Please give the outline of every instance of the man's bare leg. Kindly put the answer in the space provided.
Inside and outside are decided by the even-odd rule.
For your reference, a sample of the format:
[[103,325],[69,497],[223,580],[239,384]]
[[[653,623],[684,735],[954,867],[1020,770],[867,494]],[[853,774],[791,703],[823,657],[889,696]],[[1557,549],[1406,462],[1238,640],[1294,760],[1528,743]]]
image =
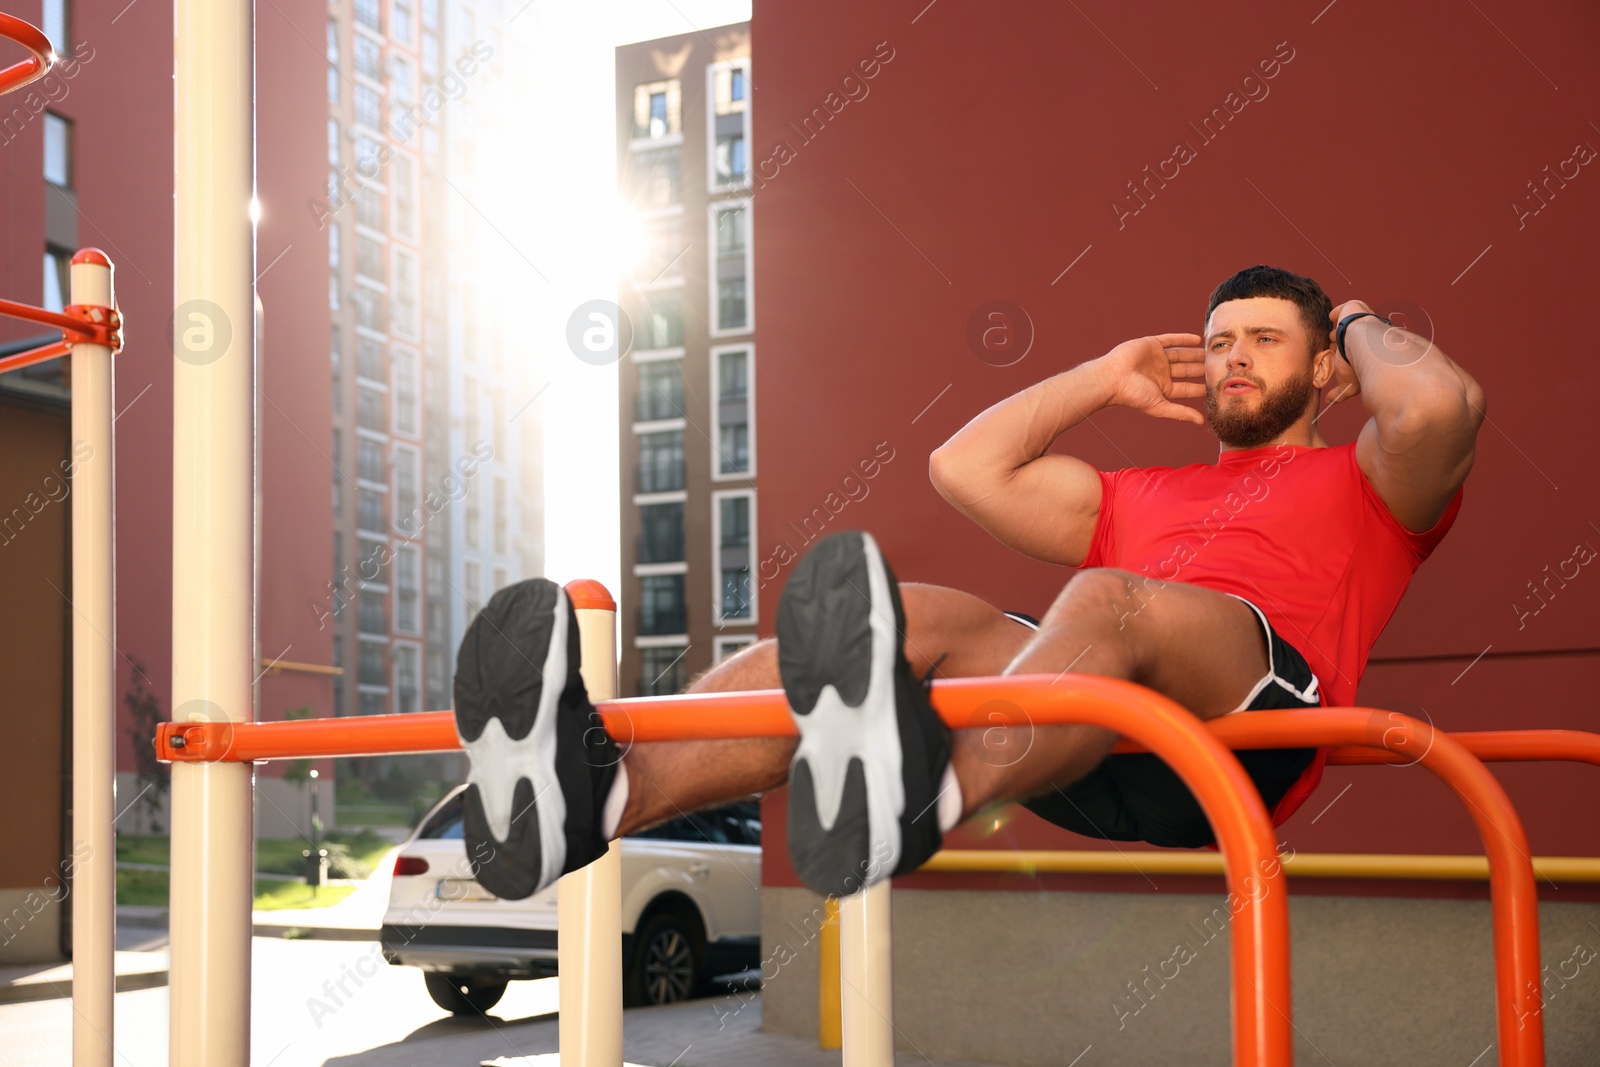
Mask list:
[[[1253,612],[1237,598],[1192,585],[1160,581],[1118,570],[1096,568],[1074,576],[1051,607],[1039,629],[1000,674],[1090,674],[1136,681],[1174,700],[1204,720],[1234,711],[1268,670],[1265,637]],[[990,804],[1029,797],[1054,786],[1065,786],[1087,774],[1108,754],[1117,735],[1092,726],[1018,726],[954,731],[952,762],[963,796],[963,819]]]
[[[797,739],[785,737],[634,744],[623,759],[629,782],[628,798],[618,830],[618,836],[703,808],[785,784]],[[905,582],[900,587],[906,621],[904,651],[915,673],[925,676],[937,662],[940,677],[973,677],[1001,674],[1034,635],[1030,630],[979,598],[950,588]],[[690,692],[731,692],[781,688],[775,639],[767,639],[743,650],[705,674],[689,687]]]

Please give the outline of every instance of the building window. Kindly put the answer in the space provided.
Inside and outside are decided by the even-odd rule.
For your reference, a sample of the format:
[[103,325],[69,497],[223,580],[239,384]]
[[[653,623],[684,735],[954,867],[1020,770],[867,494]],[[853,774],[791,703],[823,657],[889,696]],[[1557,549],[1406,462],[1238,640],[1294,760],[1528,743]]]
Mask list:
[[[342,673],[336,673],[333,677],[333,699],[332,712],[335,717],[344,715],[344,681]],[[342,670],[344,663],[342,635],[334,634],[332,641],[333,666]]]
[[[333,510],[336,517],[342,510],[342,488],[345,477],[341,467],[342,461],[342,431],[334,427],[331,438],[331,454],[333,478]],[[340,551],[340,544],[335,534],[335,555],[337,561]],[[341,569],[336,563],[336,573]]]
[[465,612],[469,625],[481,610],[482,603],[481,596],[481,566],[477,562],[467,561],[464,566],[464,584]]
[[338,24],[337,20],[330,18],[327,25],[325,51],[328,64],[327,81],[327,93],[329,103],[338,103],[340,95],[339,85],[340,77],[338,68],[340,52]]
[[363,185],[356,191],[356,216],[358,224],[374,231],[383,231],[385,224],[385,214],[383,196],[370,186]]
[[715,639],[714,645],[715,649],[714,662],[720,663],[726,660],[741,650],[754,644],[757,639],[754,634],[729,637],[719,637]]
[[467,484],[465,493],[464,534],[467,547],[480,548],[481,530],[480,492],[478,479],[474,479]]
[[339,325],[335,324],[331,326],[330,349],[330,358],[332,377],[332,408],[335,413],[342,410],[342,378],[343,360],[342,331]]
[[681,176],[680,149],[666,148],[637,153],[630,160],[633,171],[633,197],[635,206],[643,209],[667,207],[681,203]]
[[471,449],[481,440],[480,435],[481,425],[479,413],[479,396],[477,378],[468,377],[463,380],[463,425],[466,448]]
[[505,588],[510,582],[509,571],[503,567],[496,567],[493,572],[493,587],[495,591]]
[[754,621],[755,613],[751,561],[754,497],[753,491],[719,494],[714,497],[716,512],[716,546],[718,619],[720,623]]
[[686,250],[682,237],[681,217],[676,216],[648,220],[645,226],[645,247],[638,276],[648,283],[660,280],[681,278],[683,254]]
[[494,552],[502,554],[508,552],[508,526],[509,510],[507,484],[503,478],[495,478],[493,494],[493,532]]
[[49,40],[56,54],[62,56],[70,55],[68,0],[44,0],[40,28]]
[[395,40],[409,45],[413,40],[413,7],[412,0],[392,0],[390,12],[391,16],[391,34]]
[[387,384],[388,380],[384,348],[381,342],[365,337],[358,337],[358,356],[357,371],[358,377],[380,384]]
[[410,714],[419,710],[420,681],[419,674],[419,660],[417,647],[409,645],[395,645],[395,678],[396,712],[400,714]]
[[380,333],[388,326],[384,319],[384,298],[382,293],[367,287],[358,285],[354,289],[358,325]]
[[394,382],[395,428],[396,432],[415,436],[420,432],[419,397],[417,390],[417,353],[397,347],[394,352]]
[[360,644],[359,683],[363,685],[387,686],[386,645],[378,642],[362,641]]
[[[359,594],[359,613],[358,628],[363,633],[387,635],[386,595],[379,591],[363,589]],[[384,681],[381,677],[377,685]]]
[[402,250],[397,250],[394,257],[394,282],[392,290],[392,303],[393,323],[396,330],[408,336],[415,337],[417,332],[417,305],[419,278],[415,256]]
[[354,0],[354,12],[356,21],[372,30],[382,32],[380,0]]
[[364,387],[358,389],[358,427],[380,433],[387,433],[387,399],[384,393]]
[[750,325],[749,304],[749,204],[738,203],[733,206],[713,206],[715,265],[715,306],[713,310],[715,332],[728,332],[748,329]]
[[675,79],[638,85],[635,90],[634,138],[659,139],[681,133],[681,92],[679,82]]
[[398,236],[413,241],[417,240],[415,164],[409,156],[396,155],[391,163],[391,170],[395,203],[395,231]]
[[43,257],[43,294],[42,307],[46,310],[61,313],[70,296],[70,260],[71,254],[68,250],[48,245]]
[[358,477],[369,482],[383,483],[386,479],[384,446],[379,443],[366,438],[358,438]]
[[714,446],[716,469],[719,475],[748,475],[753,473],[750,418],[752,407],[750,384],[751,374],[751,352],[749,348],[713,350],[713,367],[716,417]]
[[359,491],[358,506],[358,525],[360,529],[376,532],[385,530],[383,499],[382,494],[364,489]]
[[646,505],[639,507],[640,531],[636,554],[636,562],[642,564],[680,562],[685,559],[684,518],[684,504],[680,502]]
[[358,562],[357,573],[364,585],[368,583],[387,586],[389,582],[388,564],[391,558],[388,545],[385,541],[362,537],[359,541],[360,558]]
[[681,634],[687,632],[683,574],[646,576],[640,578],[640,608],[638,634],[646,636]]
[[377,715],[386,714],[388,710],[388,701],[387,692],[361,692],[360,697],[360,715]]
[[339,122],[331,117],[328,121],[328,159],[330,168],[338,169],[341,161],[341,142]]
[[640,650],[641,661],[639,684],[639,696],[673,695],[681,691],[686,683],[687,670],[685,664],[686,646],[648,647]]
[[395,483],[395,525],[398,530],[409,535],[417,533],[419,505],[418,453],[413,449],[401,447],[394,451]]
[[509,457],[507,446],[507,427],[504,392],[500,387],[488,389],[490,426],[493,453],[503,462],[508,461]]
[[356,272],[360,275],[381,283],[385,281],[386,277],[382,244],[371,238],[358,234],[356,240],[357,257],[356,262]]
[[747,74],[743,66],[721,66],[711,68],[711,97],[712,111],[709,119],[712,131],[711,186],[713,190],[745,186],[749,178],[747,147],[751,133],[747,91]]
[[677,358],[638,363],[638,394],[636,400],[635,420],[643,422],[684,417],[682,361]]
[[638,491],[644,493],[682,490],[684,485],[683,431],[673,430],[639,434]]
[[44,138],[43,175],[46,181],[59,187],[72,188],[72,121],[46,111],[44,118]]
[[641,350],[657,350],[683,347],[684,333],[681,296],[676,293],[654,295],[648,301],[636,326],[636,347]]
[[328,227],[329,239],[329,303],[330,309],[338,309],[340,305],[342,250],[342,228],[336,221]]
[[412,546],[400,546],[396,556],[396,626],[399,631],[410,633],[420,633],[420,615],[418,607],[418,550]]
[[354,121],[359,125],[375,130],[382,129],[382,107],[379,93],[367,86],[359,84],[355,88],[354,103]]

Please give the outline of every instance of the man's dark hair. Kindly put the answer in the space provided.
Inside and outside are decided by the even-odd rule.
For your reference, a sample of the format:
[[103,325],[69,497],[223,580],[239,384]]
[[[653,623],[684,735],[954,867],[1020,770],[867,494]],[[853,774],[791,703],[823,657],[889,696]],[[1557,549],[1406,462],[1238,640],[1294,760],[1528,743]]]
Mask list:
[[1259,297],[1279,298],[1294,302],[1299,308],[1302,321],[1307,328],[1313,355],[1331,346],[1331,301],[1315,280],[1276,267],[1257,265],[1238,272],[1218,285],[1210,296],[1205,321],[1209,325],[1211,316],[1218,305],[1226,301]]

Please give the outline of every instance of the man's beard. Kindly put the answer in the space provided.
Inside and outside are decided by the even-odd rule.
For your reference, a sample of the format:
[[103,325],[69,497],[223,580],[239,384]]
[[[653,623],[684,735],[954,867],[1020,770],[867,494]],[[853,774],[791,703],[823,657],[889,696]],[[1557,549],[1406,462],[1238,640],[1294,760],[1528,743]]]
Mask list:
[[1302,417],[1315,393],[1311,371],[1308,367],[1304,374],[1269,392],[1258,378],[1246,375],[1233,375],[1246,378],[1262,391],[1262,400],[1257,410],[1249,411],[1241,404],[1231,405],[1226,412],[1219,409],[1220,388],[1207,388],[1208,420],[1210,427],[1223,444],[1236,448],[1255,448],[1269,443],[1280,436]]

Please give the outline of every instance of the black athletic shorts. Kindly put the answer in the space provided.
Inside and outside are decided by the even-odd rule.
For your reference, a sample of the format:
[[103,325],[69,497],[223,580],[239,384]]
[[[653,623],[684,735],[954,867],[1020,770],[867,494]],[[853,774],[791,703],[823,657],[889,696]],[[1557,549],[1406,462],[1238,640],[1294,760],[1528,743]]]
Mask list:
[[[1197,848],[1215,844],[1215,836],[1197,800],[1176,773],[1154,754],[1112,754],[1079,782],[1023,802],[1023,806],[1045,820],[1084,836],[1113,840],[1141,840],[1164,847]],[[1239,597],[1257,615],[1269,646],[1269,670],[1235,712],[1320,706],[1319,682],[1301,654],[1274,631],[1258,607]],[[1315,758],[1316,748],[1241,750],[1236,754],[1270,812]],[[1022,613],[1007,612],[1018,621],[1037,628],[1037,622]]]

